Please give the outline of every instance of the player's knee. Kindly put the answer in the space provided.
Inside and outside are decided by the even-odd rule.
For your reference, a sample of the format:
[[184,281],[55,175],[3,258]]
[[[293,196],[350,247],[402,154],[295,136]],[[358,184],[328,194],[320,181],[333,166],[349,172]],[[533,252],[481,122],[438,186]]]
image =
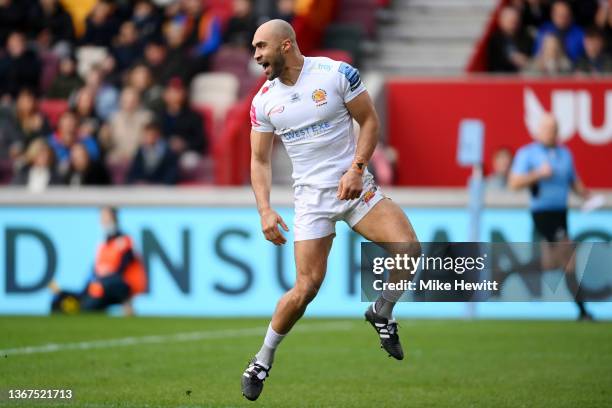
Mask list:
[[320,287],[320,283],[310,280],[302,280],[304,281],[297,282],[294,288],[295,298],[296,296],[296,302],[300,307],[304,307],[308,305],[316,296]]

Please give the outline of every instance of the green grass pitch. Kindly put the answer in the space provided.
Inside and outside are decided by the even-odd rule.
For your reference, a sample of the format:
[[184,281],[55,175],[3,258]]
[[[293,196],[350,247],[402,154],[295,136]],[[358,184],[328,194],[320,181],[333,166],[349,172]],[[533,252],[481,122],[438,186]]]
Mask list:
[[[406,359],[400,362],[391,359],[380,349],[374,331],[362,320],[303,319],[280,346],[273,369],[259,400],[253,403],[243,399],[240,390],[240,378],[248,359],[258,350],[268,319],[122,318],[100,316],[0,317],[0,406],[59,406],[92,408],[125,407],[535,407],[612,407],[612,324],[540,321],[399,320]],[[10,389],[73,389],[74,401],[8,401],[6,391]],[[40,347],[25,351],[24,346]]]

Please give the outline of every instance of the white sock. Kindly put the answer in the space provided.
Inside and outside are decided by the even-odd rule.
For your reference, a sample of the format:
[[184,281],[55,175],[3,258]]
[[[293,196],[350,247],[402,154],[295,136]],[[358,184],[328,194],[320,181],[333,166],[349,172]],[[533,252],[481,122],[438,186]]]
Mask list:
[[262,346],[260,350],[256,355],[257,361],[264,364],[269,368],[273,362],[276,349],[285,336],[278,333],[273,330],[270,322],[268,327],[266,335]]

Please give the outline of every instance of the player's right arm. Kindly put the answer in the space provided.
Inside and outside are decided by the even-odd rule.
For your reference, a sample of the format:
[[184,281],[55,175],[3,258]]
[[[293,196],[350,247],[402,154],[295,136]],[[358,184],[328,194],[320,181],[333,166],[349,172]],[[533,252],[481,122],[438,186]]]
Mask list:
[[273,132],[259,132],[251,129],[251,182],[261,220],[262,231],[266,239],[276,245],[281,245],[286,243],[286,239],[278,228],[278,224],[286,231],[288,231],[288,227],[278,213],[271,208],[270,203],[271,177],[271,160],[274,137]]

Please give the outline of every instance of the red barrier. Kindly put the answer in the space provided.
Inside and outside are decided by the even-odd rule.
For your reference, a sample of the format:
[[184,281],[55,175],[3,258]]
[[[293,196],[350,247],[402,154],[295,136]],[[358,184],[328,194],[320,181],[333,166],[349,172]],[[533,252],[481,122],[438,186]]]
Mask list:
[[612,188],[612,79],[594,81],[585,79],[530,80],[513,77],[501,78],[476,77],[451,79],[399,80],[387,82],[389,143],[399,151],[397,184],[417,186],[461,186],[465,184],[470,171],[459,167],[456,163],[457,134],[460,122],[464,119],[477,119],[483,121],[485,128],[485,166],[489,165],[492,152],[501,146],[508,146],[514,150],[533,140],[531,135],[535,133],[539,116],[543,110],[554,112],[560,123],[560,135],[574,155],[578,172],[588,186]]

